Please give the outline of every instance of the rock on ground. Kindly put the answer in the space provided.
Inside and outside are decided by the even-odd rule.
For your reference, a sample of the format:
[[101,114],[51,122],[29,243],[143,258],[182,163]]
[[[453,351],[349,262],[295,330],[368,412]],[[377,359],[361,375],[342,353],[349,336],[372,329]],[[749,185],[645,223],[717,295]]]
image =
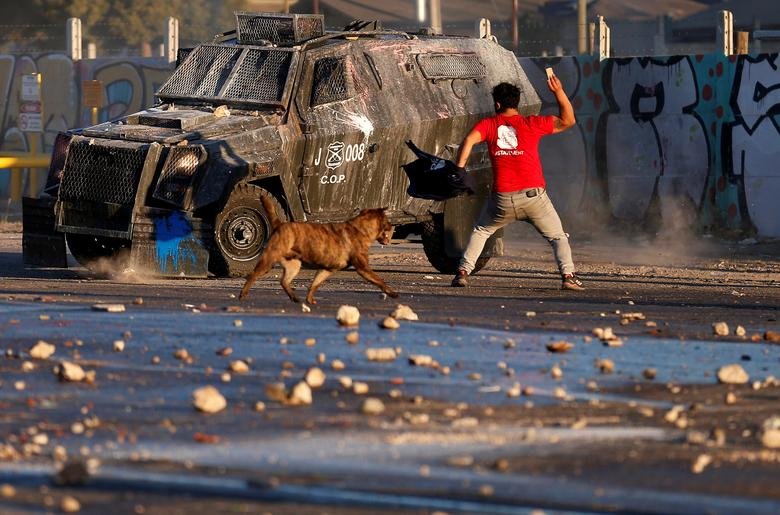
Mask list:
[[28,350],[30,355],[33,359],[39,359],[43,360],[48,358],[55,353],[56,349],[54,345],[48,343],[42,340],[40,340]]
[[418,316],[408,305],[398,304],[395,310],[389,316],[395,319],[400,320],[415,321],[420,320]]
[[343,326],[354,326],[358,325],[360,317],[360,313],[357,307],[347,305],[343,305],[338,308],[336,316],[338,323]]
[[745,370],[738,364],[731,364],[721,367],[717,372],[717,377],[720,382],[726,384],[745,384],[749,381],[749,377]]
[[388,347],[382,348],[368,348],[365,352],[366,356],[369,361],[394,361],[397,357],[397,353],[395,349]]
[[313,401],[312,392],[310,386],[304,381],[299,381],[292,389],[287,399],[287,404],[295,406],[302,405],[311,405]]
[[392,317],[388,316],[383,319],[380,324],[380,327],[384,329],[393,330],[397,329],[401,326],[396,319]]
[[716,322],[712,324],[714,334],[720,336],[728,336],[730,332],[729,327],[727,323],[720,321],[722,322]]
[[780,449],[780,416],[774,416],[765,420],[762,426],[763,429],[761,439],[763,445],[768,448],[775,449]]
[[227,404],[226,400],[216,388],[212,386],[206,386],[196,389],[193,393],[193,406],[198,410],[205,413],[215,413],[224,409]]
[[321,387],[325,383],[326,377],[325,373],[321,369],[317,367],[312,367],[307,371],[305,375],[304,380],[310,387],[315,389]]
[[372,415],[379,415],[385,411],[385,405],[380,399],[371,397],[364,400],[361,407],[361,412],[365,414]]
[[85,379],[86,375],[83,369],[77,364],[65,361],[61,361],[58,367],[58,376],[62,381],[75,382],[79,382]]

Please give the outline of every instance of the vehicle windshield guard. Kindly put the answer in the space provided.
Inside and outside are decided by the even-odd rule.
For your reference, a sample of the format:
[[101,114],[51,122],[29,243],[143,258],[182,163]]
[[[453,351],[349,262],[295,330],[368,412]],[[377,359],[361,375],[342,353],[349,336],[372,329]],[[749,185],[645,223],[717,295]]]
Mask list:
[[203,103],[252,108],[272,106],[285,108],[291,89],[292,77],[297,61],[297,50],[287,48],[205,44],[194,49],[161,87],[155,95],[162,100],[183,103]]

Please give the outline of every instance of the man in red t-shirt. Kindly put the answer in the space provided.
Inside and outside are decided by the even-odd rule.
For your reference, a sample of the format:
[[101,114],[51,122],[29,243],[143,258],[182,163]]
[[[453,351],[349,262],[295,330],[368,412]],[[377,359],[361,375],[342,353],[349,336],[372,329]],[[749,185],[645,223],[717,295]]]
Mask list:
[[538,151],[538,144],[541,137],[563,131],[575,124],[574,111],[558,78],[553,75],[548,79],[547,85],[554,94],[559,105],[560,116],[521,116],[517,109],[520,98],[520,90],[512,84],[502,83],[494,87],[492,94],[497,115],[483,119],[477,123],[461,144],[457,159],[457,166],[464,167],[474,145],[487,142],[493,169],[494,182],[491,194],[476,223],[459,265],[459,269],[452,282],[453,286],[467,286],[467,279],[490,236],[505,225],[518,220],[528,221],[550,242],[562,277],[562,289],[584,290],[582,283],[576,275],[567,235],[564,231],[559,217],[545,190],[546,186]]

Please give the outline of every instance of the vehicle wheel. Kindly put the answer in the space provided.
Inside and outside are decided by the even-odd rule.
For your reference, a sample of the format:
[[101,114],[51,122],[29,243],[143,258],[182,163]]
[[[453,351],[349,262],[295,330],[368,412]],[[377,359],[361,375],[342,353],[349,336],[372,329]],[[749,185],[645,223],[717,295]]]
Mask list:
[[[443,214],[434,214],[432,219],[423,223],[422,228],[422,239],[424,252],[431,265],[443,274],[456,274],[460,258],[448,256],[445,251],[445,242],[444,219]],[[480,256],[477,260],[472,274],[476,273],[482,269],[490,259],[490,256]]]
[[272,229],[269,218],[259,199],[263,196],[271,200],[275,207],[277,216],[282,220],[286,220],[286,216],[280,204],[272,194],[263,188],[249,184],[240,184],[232,191],[222,210],[216,215],[214,227],[214,247],[210,255],[209,266],[211,272],[218,276],[243,277],[253,270],[271,233]]
[[93,271],[107,271],[111,270],[120,271],[128,264],[131,241],[123,239],[71,233],[66,233],[66,239],[67,245],[72,255],[80,264]]

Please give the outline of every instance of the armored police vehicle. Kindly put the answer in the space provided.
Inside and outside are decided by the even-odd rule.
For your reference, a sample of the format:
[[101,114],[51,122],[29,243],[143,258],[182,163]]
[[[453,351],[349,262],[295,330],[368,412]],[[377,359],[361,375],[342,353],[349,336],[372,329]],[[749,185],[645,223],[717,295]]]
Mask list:
[[[281,216],[297,221],[326,222],[347,220],[361,209],[384,207],[394,226],[419,225],[427,258],[440,272],[453,272],[475,216],[490,185],[490,165],[485,149],[473,153],[469,166],[481,179],[478,195],[437,202],[407,196],[408,180],[401,166],[415,158],[404,142],[411,139],[423,150],[452,160],[463,137],[478,119],[494,112],[490,91],[495,84],[506,80],[521,86],[525,94],[520,110],[525,114],[537,113],[541,104],[514,55],[489,37],[475,38],[382,30],[377,23],[356,23],[342,31],[326,32],[322,15],[236,13],[237,29],[179,54],[176,70],[157,92],[159,104],[137,113],[91,127],[62,133],[56,138],[48,179],[41,199],[24,199],[24,251],[26,263],[50,266],[66,266],[66,244],[74,258],[87,267],[102,257],[165,276],[242,276],[252,269],[271,230],[259,197],[271,198]],[[495,245],[488,245],[478,267],[483,267]]]

